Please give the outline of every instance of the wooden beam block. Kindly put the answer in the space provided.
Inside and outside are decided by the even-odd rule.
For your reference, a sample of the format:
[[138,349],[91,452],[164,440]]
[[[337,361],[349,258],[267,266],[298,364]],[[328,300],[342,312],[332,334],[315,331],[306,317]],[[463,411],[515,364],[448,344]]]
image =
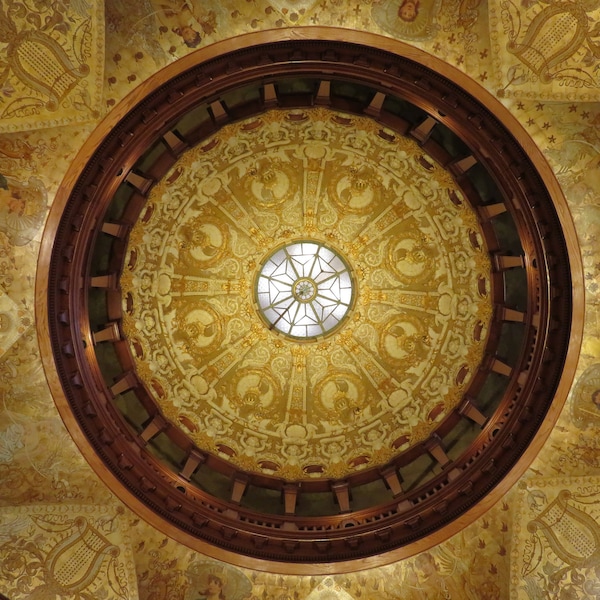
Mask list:
[[481,427],[483,427],[487,421],[487,419],[472,402],[467,396],[459,408],[458,411],[461,416],[464,416],[476,423]]
[[431,133],[437,122],[432,116],[428,116],[423,123],[421,123],[418,127],[414,128],[410,131],[410,135],[420,142],[423,143],[428,139]]
[[505,307],[502,307],[501,317],[503,321],[514,322],[524,322],[526,316],[524,312],[519,311]]
[[233,484],[231,495],[231,501],[236,504],[239,504],[247,488],[248,484],[248,479],[246,475],[239,474],[234,477]]
[[112,322],[103,329],[97,332],[93,333],[93,337],[94,343],[108,341],[112,342],[117,341],[121,339],[119,327],[117,322]]
[[495,373],[507,376],[511,375],[513,368],[508,365],[502,361],[496,358],[493,362],[491,367],[491,371],[495,372]]
[[227,114],[221,101],[216,101],[212,103],[211,102],[210,107],[212,111],[215,122],[218,124],[222,123],[228,120],[229,118]]
[[401,495],[403,492],[399,475],[397,470],[395,466],[390,466],[380,471],[381,476],[383,477],[387,485],[391,491],[394,497]]
[[449,169],[454,175],[459,176],[464,174],[478,162],[474,156],[470,155],[468,156],[453,162],[449,165]]
[[180,473],[181,477],[189,481],[189,480],[198,467],[206,461],[206,456],[198,450],[193,447],[188,456],[183,468]]
[[524,267],[524,257],[520,255],[518,256],[513,256],[499,255],[497,254],[493,256],[494,263],[497,270],[502,271],[507,270],[513,268],[520,268]]
[[299,492],[299,484],[288,483],[283,486],[283,489],[285,513],[287,515],[292,515],[296,513],[296,508]]
[[98,276],[95,276],[90,279],[90,286],[96,288],[112,289],[116,289],[117,285],[117,273],[110,273],[110,274]]
[[145,177],[132,171],[130,171],[125,179],[125,180],[139,191],[142,195],[146,195],[146,194],[153,183],[153,180]]
[[141,433],[140,437],[144,443],[146,443],[155,436],[159,433],[165,429],[167,424],[164,418],[160,415],[156,414],[152,420],[148,424]]
[[265,108],[276,106],[278,102],[276,91],[273,83],[266,83],[263,88],[263,99]]
[[368,106],[364,110],[365,114],[369,115],[375,118],[379,117],[386,95],[381,92],[377,92],[372,100]]
[[102,232],[104,233],[120,239],[124,238],[128,230],[128,226],[122,223],[106,222],[102,224]]
[[137,386],[139,382],[138,381],[137,377],[133,371],[127,371],[116,381],[114,385],[110,388],[113,395],[116,396]]
[[163,139],[166,144],[171,152],[176,156],[178,156],[187,148],[188,144],[181,139],[174,131],[168,131],[163,135]]
[[329,105],[331,101],[330,98],[330,81],[321,81],[318,90],[316,99],[314,104],[321,105]]
[[339,482],[332,484],[332,490],[334,493],[341,512],[342,513],[350,512],[350,501],[349,486],[347,482]]
[[443,467],[450,463],[450,460],[442,446],[441,440],[438,436],[434,434],[424,443],[424,447],[435,460]]
[[478,210],[485,220],[489,220],[507,211],[505,204],[501,202],[485,206],[479,206]]

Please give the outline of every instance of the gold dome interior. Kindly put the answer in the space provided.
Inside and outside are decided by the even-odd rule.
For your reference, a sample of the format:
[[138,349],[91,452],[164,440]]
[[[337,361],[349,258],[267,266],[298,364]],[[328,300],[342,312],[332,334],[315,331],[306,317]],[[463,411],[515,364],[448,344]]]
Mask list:
[[[599,512],[598,406],[600,305],[598,124],[600,118],[597,37],[600,8],[588,2],[408,2],[400,15],[401,1],[242,0],[34,2],[7,1],[1,5],[3,81],[0,91],[0,357],[0,597],[15,600],[46,596],[144,600],[166,597],[194,600],[205,595],[211,575],[220,578],[226,600],[338,599],[345,600],[415,600],[438,597],[530,600],[543,594],[587,597],[597,593],[597,543]],[[343,108],[347,98],[372,114],[379,110],[371,97],[340,93],[338,40],[389,50],[431,67],[485,101],[493,115],[472,111],[465,136],[497,119],[508,125],[550,189],[560,224],[537,212],[533,221],[547,241],[562,227],[569,258],[530,246],[507,252],[508,212],[490,218],[475,202],[477,215],[496,230],[504,254],[524,256],[531,287],[535,287],[535,262],[558,261],[558,269],[571,268],[573,281],[549,290],[553,299],[570,290],[574,300],[568,357],[554,403],[531,446],[525,451],[520,432],[502,442],[506,454],[514,444],[523,455],[513,475],[457,522],[452,532],[436,531],[383,561],[381,544],[358,562],[320,565],[331,554],[316,547],[301,577],[291,541],[282,549],[283,563],[265,552],[265,562],[250,557],[217,514],[197,526],[224,540],[226,549],[203,548],[188,538],[189,522],[182,528],[165,527],[163,520],[180,516],[180,500],[206,481],[206,463],[187,482],[184,477],[197,457],[187,436],[172,445],[151,407],[138,403],[132,390],[112,393],[124,370],[113,355],[129,344],[97,298],[107,290],[89,291],[89,271],[77,264],[83,211],[68,225],[73,235],[65,245],[54,234],[68,197],[96,148],[127,112],[170,76],[219,54],[276,39],[301,40],[325,35],[328,45],[312,54],[328,62],[315,87],[293,80],[299,54],[292,49],[281,62],[288,82],[262,80],[254,99],[290,107],[288,91]],[[165,133],[165,122],[152,117],[151,105],[140,127],[123,128],[98,167],[115,190],[129,174],[149,145],[147,132]],[[83,339],[87,362],[97,359],[107,378],[84,382],[101,393],[102,402],[92,406],[78,391],[73,406],[90,416],[81,426],[65,408],[71,379],[81,385],[79,366],[71,356]],[[223,87],[213,88],[206,105],[214,105],[208,124],[238,119],[244,112],[231,86],[239,77],[239,63],[230,61]],[[464,436],[454,432],[420,457],[421,468],[410,471],[411,461],[397,461],[403,489],[412,490],[429,470],[443,470],[429,452],[442,447],[455,465]],[[61,303],[58,310],[48,309],[49,261],[56,243],[59,298],[68,298],[67,278],[71,277],[73,294],[90,299],[89,321]],[[534,316],[550,329],[567,327],[567,317],[544,322],[509,285],[506,306],[528,323],[503,322],[503,330],[522,328],[528,336]],[[428,105],[434,128],[418,133],[426,151],[457,103],[464,109],[465,95],[451,93],[443,102],[442,115]],[[114,404],[130,423],[116,431],[105,422],[92,452],[83,439]],[[106,232],[99,233],[91,277],[105,278],[112,273]],[[239,468],[230,461],[221,481],[221,499],[240,499]],[[114,210],[97,224],[118,239],[125,227]],[[501,143],[493,134],[474,147],[481,162]],[[516,160],[495,176],[527,175],[527,161]],[[426,520],[454,507],[439,500],[436,486]],[[84,188],[88,213],[99,202],[92,192],[100,176]],[[135,502],[153,485],[159,486],[150,509]],[[588,554],[583,562],[564,550],[583,540]],[[273,493],[272,506],[286,504],[291,484]],[[351,554],[357,528],[349,527],[341,551]],[[354,66],[365,71],[378,61],[357,53]],[[422,98],[429,85],[417,74],[406,85],[419,81],[414,98]],[[364,508],[357,486],[350,486],[351,509]],[[163,102],[175,108],[181,90],[176,83]],[[51,335],[61,340],[55,349],[65,360],[59,365],[48,346]],[[504,336],[498,353],[503,359],[516,336]],[[220,70],[209,68],[191,85],[202,85]],[[250,65],[257,70],[278,55],[270,52]],[[151,467],[143,472],[128,459],[137,454]],[[125,159],[118,149],[134,135],[133,147]],[[461,423],[462,431],[481,436],[481,427]],[[468,481],[455,486],[460,498],[469,497]],[[518,416],[526,424],[539,397]],[[83,532],[106,553],[81,544]],[[427,117],[422,115],[407,125],[409,136]],[[474,401],[480,408],[494,395],[488,390]],[[501,458],[496,457],[479,465],[487,474]],[[149,473],[164,481],[174,471],[168,493]],[[254,490],[250,483],[240,501],[249,503]],[[297,511],[305,510],[307,494],[299,494]],[[109,463],[120,465],[123,472],[107,475]],[[541,349],[550,362],[555,343]],[[376,119],[390,112],[389,96]],[[70,560],[79,548],[89,560]],[[327,479],[310,477],[309,483],[327,485]],[[385,541],[387,521],[376,533]],[[505,283],[520,269],[505,270]],[[62,333],[71,326],[75,333],[70,341]],[[509,377],[494,373],[498,387]],[[371,83],[378,86],[385,78],[377,73]],[[532,195],[521,206],[539,205]],[[550,375],[539,382],[545,388],[554,380]],[[191,126],[178,128],[186,140]],[[418,530],[414,515],[404,518]],[[227,510],[243,513],[232,501]],[[498,274],[493,254],[492,281]],[[106,448],[117,450],[106,460]]]
[[[375,121],[322,108],[297,111],[276,110],[225,127],[201,145],[185,153],[151,192],[145,213],[131,232],[121,286],[126,308],[122,325],[129,339],[137,371],[165,414],[202,449],[217,454],[242,469],[288,479],[343,477],[366,467],[380,466],[427,436],[459,402],[482,357],[492,307],[489,291],[490,263],[475,215],[449,172],[427,159],[415,141],[383,131]],[[253,285],[266,255],[284,244],[308,239],[330,245],[346,257],[356,278],[356,302],[347,321],[332,334],[302,343],[270,330],[258,316]]]

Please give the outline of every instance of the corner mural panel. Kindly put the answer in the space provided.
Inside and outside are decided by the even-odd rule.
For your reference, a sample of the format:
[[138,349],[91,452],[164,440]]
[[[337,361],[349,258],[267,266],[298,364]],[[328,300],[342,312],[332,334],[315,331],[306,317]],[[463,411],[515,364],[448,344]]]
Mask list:
[[15,0],[6,0],[0,7],[0,111],[0,132],[14,131],[86,121],[99,118],[102,93],[104,38],[103,3],[89,3],[85,0],[70,3],[50,2],[38,2],[26,3]]
[[6,507],[0,511],[0,589],[10,597],[26,597],[32,600],[42,600],[56,597],[83,600],[131,600],[138,597],[134,562],[130,548],[120,534],[120,519],[124,511],[121,507],[95,506],[43,505],[35,506]]
[[511,588],[511,600],[534,600],[553,597],[574,600],[582,600],[600,595],[600,478],[580,478],[533,479],[521,485],[513,539]]
[[501,97],[530,98],[589,101],[600,99],[600,87],[597,76],[597,71],[600,64],[600,11],[596,3],[584,0],[572,2],[549,2],[545,0],[537,0],[518,3],[512,0],[490,0],[490,30],[494,60],[494,72],[497,88],[496,93]]

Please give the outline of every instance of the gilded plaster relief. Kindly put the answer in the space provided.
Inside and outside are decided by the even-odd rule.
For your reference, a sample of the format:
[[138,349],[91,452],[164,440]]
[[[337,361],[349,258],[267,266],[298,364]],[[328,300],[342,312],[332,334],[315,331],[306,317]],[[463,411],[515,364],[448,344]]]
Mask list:
[[47,210],[47,193],[43,182],[37,177],[31,176],[27,182],[19,181],[10,176],[0,175],[0,195],[2,199],[0,206],[0,232],[4,234],[11,245],[18,246],[26,245],[34,239],[41,227],[45,218]]
[[0,581],[2,592],[11,597],[26,597],[32,600],[46,600],[50,598],[77,598],[81,600],[95,600],[102,598],[109,600],[132,600],[137,598],[137,583],[133,554],[121,532],[121,522],[123,509],[105,506],[77,505],[54,505],[7,507],[0,511]]
[[0,131],[16,131],[98,119],[102,98],[104,31],[103,4],[99,3],[90,4],[85,0],[68,4],[39,2],[31,3],[6,0],[0,10],[0,45],[2,56],[0,82]]
[[583,430],[588,429],[597,430],[600,425],[600,364],[595,364],[590,367],[582,374],[573,390],[571,402],[571,411],[573,421],[577,427]]
[[[476,218],[448,173],[427,161],[413,141],[389,136],[370,120],[318,109],[292,112],[276,111],[227,127],[203,145],[188,152],[151,193],[147,211],[131,233],[125,271],[121,280],[126,312],[124,326],[140,373],[167,416],[181,425],[201,448],[217,452],[243,468],[293,479],[307,476],[339,477],[363,467],[383,464],[394,454],[427,437],[435,426],[460,400],[480,358],[492,308],[488,295],[490,264],[482,243]],[[321,244],[336,250],[361,277],[354,281],[353,309],[332,333],[320,331],[289,336],[277,332],[289,318],[286,302],[274,305],[266,321],[258,294],[262,264],[278,247],[298,241],[297,247]],[[287,283],[273,279],[285,301]],[[310,271],[294,285],[312,285]],[[329,299],[338,293],[328,289]]]
[[599,99],[597,71],[600,58],[600,30],[598,23],[600,13],[595,2],[549,2],[542,0],[520,4],[511,0],[493,0],[490,4],[490,28],[494,59],[494,75],[499,97],[534,98],[570,101],[574,100],[585,101]]
[[332,577],[326,577],[323,581],[319,583],[313,591],[307,596],[307,600],[356,600],[348,592],[343,589],[340,585],[336,583]]
[[470,71],[484,86],[490,82],[491,58],[487,17],[487,4],[477,0],[366,0],[360,3],[353,0],[336,0],[326,1],[302,0],[282,1],[254,0],[250,2],[235,0],[206,1],[144,0],[133,3],[123,0],[111,0],[105,5],[108,36],[106,50],[105,79],[106,108],[110,109],[124,95],[161,67],[203,46],[237,35],[259,30],[305,26],[329,26],[373,32],[418,44],[433,54],[464,70]]
[[597,478],[557,478],[553,479],[532,479],[520,485],[514,532],[511,569],[513,586],[511,592],[511,599],[532,600],[546,596],[580,600],[600,595],[599,573],[600,569],[600,488]]
[[[597,392],[600,382],[600,366],[595,355],[591,363],[578,378],[574,386],[566,409],[561,420],[552,433],[546,445],[553,451],[540,454],[529,470],[537,477],[564,476],[575,473],[580,476],[592,476],[597,477],[600,473],[600,441],[597,436],[600,418],[599,396]],[[582,355],[581,364],[589,364],[588,358]]]
[[[238,569],[225,564],[206,559],[152,530],[145,530],[137,517],[129,515],[126,526],[136,558],[140,598],[151,600],[173,599],[196,600],[210,597],[209,592],[221,591],[227,600],[307,600],[315,598],[370,600],[496,600],[509,597],[509,561],[512,524],[509,505],[512,501],[508,498],[489,511],[483,519],[439,546],[418,556],[376,569],[368,569],[331,577],[282,575],[248,569]],[[214,582],[209,591],[209,579]]]
[[112,494],[102,486],[76,448],[54,406],[40,359],[34,329],[30,326],[0,359],[0,482],[0,506],[14,506],[63,502],[91,503],[111,500]]
[[112,497],[110,493],[102,489],[90,469],[77,452],[62,423],[58,417],[43,419],[33,419],[5,408],[0,413],[0,476],[2,483],[0,490],[0,506],[21,505],[32,503],[71,502],[75,500],[82,502],[93,502],[102,498],[108,500]]

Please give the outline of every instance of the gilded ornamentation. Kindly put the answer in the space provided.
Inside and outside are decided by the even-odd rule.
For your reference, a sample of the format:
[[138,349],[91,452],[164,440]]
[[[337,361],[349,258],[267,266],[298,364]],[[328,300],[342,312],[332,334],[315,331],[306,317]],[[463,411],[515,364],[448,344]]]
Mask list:
[[25,307],[21,307],[0,289],[0,356],[3,356],[7,351],[23,334],[33,323],[33,317]]
[[377,25],[390,34],[401,39],[425,40],[434,36],[438,29],[435,20],[440,10],[440,0],[385,0],[381,2],[373,3],[372,16]]
[[248,173],[250,177],[245,179],[244,186],[254,199],[258,210],[263,207],[272,207],[289,200],[295,196],[297,192],[296,181],[290,164],[281,160],[269,161],[263,159],[249,169]]
[[390,361],[406,371],[413,371],[421,363],[428,358],[428,347],[432,347],[426,320],[422,320],[415,316],[406,316],[402,315],[387,321],[380,338],[380,350]]
[[[365,388],[359,376],[351,372],[334,372],[328,371],[326,376],[317,383],[314,394],[315,402],[314,410],[321,418],[321,425],[325,426],[324,420],[334,424],[340,421],[345,422],[350,422],[361,417],[363,411],[370,404]],[[317,417],[316,422],[320,422]]]
[[[35,511],[48,510],[39,503],[68,502],[74,497],[88,503],[110,498],[110,492],[92,473],[65,432],[48,391],[32,327],[1,356],[2,406],[8,404],[23,413],[16,426],[5,412],[0,413],[0,498],[3,504],[19,505],[22,518]],[[525,593],[527,584],[515,570],[510,582],[511,557],[512,513],[517,504],[511,491],[503,509],[500,502],[468,529],[432,551],[433,560],[406,559],[389,566],[334,577],[335,582],[350,596],[364,600],[409,600],[433,598],[433,584],[441,578],[456,580],[444,588],[459,590],[452,596],[461,600],[488,600],[556,597],[573,598],[575,585],[569,575],[550,587],[545,584],[556,557],[535,571],[538,586]],[[586,266],[586,328],[581,371],[596,362],[600,354],[598,304],[600,215],[597,205],[600,171],[593,144],[598,145],[598,106],[580,103],[572,113],[568,102],[549,103],[538,113],[532,101],[519,110],[514,102],[509,107],[552,162],[574,215]],[[71,6],[65,22],[72,24],[90,16],[98,62],[85,80],[95,109],[104,97],[110,107],[149,75],[190,50],[175,31],[177,14],[157,14],[162,5],[184,6],[183,2],[111,0],[104,2],[27,2],[27,7]],[[491,90],[506,88],[506,95],[584,99],[591,89],[560,86],[556,79],[550,83],[522,82],[527,67],[508,51],[497,1],[445,0],[434,18],[441,27],[434,38],[423,42],[428,51],[458,66]],[[287,25],[327,25],[391,33],[384,27],[398,22],[398,15],[374,20],[374,8],[383,4],[396,11],[402,2],[282,0],[249,2],[194,2],[202,9],[190,24],[208,42],[252,30],[276,28],[279,18]],[[45,111],[13,121],[3,119],[0,128],[6,132],[41,126],[35,137],[23,132],[0,138],[1,171],[24,183],[35,172],[49,191],[49,200],[92,125],[61,126],[85,115],[81,104],[54,112]],[[135,564],[128,563],[128,598],[138,598],[134,580],[139,579],[140,600],[176,599],[195,600],[208,588],[204,580],[192,585],[192,571],[198,555],[132,516],[121,528],[122,539],[136,546]],[[599,473],[600,447],[586,375],[572,394],[571,413],[565,410],[551,442],[541,450],[537,468],[553,473],[560,468],[558,457],[579,455],[582,461],[565,466],[571,473]],[[27,279],[36,272],[37,244],[15,247],[4,230],[0,268],[3,288],[19,311],[33,305],[33,290]],[[246,570],[253,583],[252,596],[266,600],[305,600],[314,588],[324,595],[337,592],[320,577],[299,577]],[[292,435],[303,430],[290,424],[281,450],[282,476],[293,480],[304,475],[298,464],[306,464],[308,439]],[[46,533],[20,531],[9,507],[0,516],[3,551],[11,544],[2,534],[15,533],[22,541],[10,556],[13,565],[26,562],[25,543],[50,543]],[[197,436],[206,431],[202,446],[211,449],[210,442],[229,428],[229,421],[212,407],[197,420]],[[438,310],[439,299],[435,294],[419,295],[408,289],[395,294],[392,301],[408,310]],[[2,110],[19,97],[33,92],[10,73],[0,88]],[[189,403],[192,414],[198,399],[215,392],[200,375],[193,375],[199,396],[183,397],[184,382],[173,388],[173,402]],[[208,282],[187,277],[172,279],[176,294],[208,293]],[[597,78],[597,61],[584,50],[571,58],[583,76]],[[0,576],[0,591],[13,599],[32,599],[28,587],[12,592],[17,583],[11,574]],[[267,123],[255,134],[272,144],[289,133],[276,123]],[[386,443],[385,431],[377,421],[360,436],[363,445],[371,435],[374,446]],[[598,576],[591,573],[575,592],[580,598],[595,597]],[[361,290],[361,307],[392,297],[387,290]],[[517,3],[525,32],[531,14],[545,5],[527,0]],[[443,555],[449,549],[468,564],[468,588],[462,571]],[[382,161],[395,169],[403,161],[398,142]],[[349,242],[344,242],[348,258],[357,260],[366,240],[357,239],[351,252]],[[330,135],[329,125],[310,122],[315,140]],[[198,182],[206,195],[218,186],[211,174]],[[518,544],[532,515],[526,515],[513,529]],[[566,478],[547,496],[552,501],[560,491],[577,485]],[[442,349],[461,353],[457,332]],[[541,131],[546,120],[559,141],[553,145]],[[387,397],[396,390],[393,378],[379,388]],[[495,68],[493,74],[482,54],[490,46]],[[102,9],[106,11],[107,46],[102,45]],[[465,33],[480,37],[479,44],[466,45]],[[303,193],[319,178],[309,172]],[[590,11],[590,30],[599,20],[597,11]],[[80,90],[76,86],[64,101],[76,100]],[[243,264],[245,273],[255,272],[250,258]],[[104,531],[125,557],[124,546]],[[324,357],[331,351],[332,342],[318,350]],[[323,148],[312,148],[317,165]],[[74,8],[88,6],[88,16],[77,13]],[[227,600],[241,599],[225,587]],[[373,464],[386,462],[373,451]],[[586,432],[574,431],[570,417]],[[582,130],[587,142],[574,142]],[[278,338],[272,343],[286,348],[286,342]],[[103,82],[101,73],[105,59],[107,72]],[[40,93],[38,100],[46,103],[48,97]],[[211,4],[219,16],[209,15]],[[170,190],[174,201],[179,188]],[[407,38],[400,27],[397,36]],[[485,272],[485,264],[473,268]],[[99,521],[86,515],[96,527]],[[248,306],[248,319],[255,313]],[[127,78],[137,74],[135,83]]]
[[36,177],[31,176],[27,182],[21,182],[12,177],[0,174],[0,230],[8,239],[9,243],[16,246],[22,246],[28,244],[36,236],[44,221],[47,210],[47,193],[43,182]]
[[515,598],[531,600],[538,599],[544,590],[577,600],[595,596],[600,593],[597,574],[600,555],[600,486],[595,478],[565,479],[538,479],[530,481],[521,492],[519,514],[521,526],[516,529],[513,575],[522,581]]
[[340,168],[338,173],[334,171],[331,175],[331,181],[329,187],[329,197],[341,208],[346,211],[359,214],[370,213],[373,209],[373,203],[383,201],[381,185],[375,176],[374,170],[356,165],[346,169]]
[[180,246],[180,259],[189,264],[193,264],[198,268],[207,267],[219,262],[228,244],[228,231],[221,223],[212,221],[204,210],[199,215],[182,226],[180,234],[182,239]]
[[183,302],[172,322],[174,328],[172,336],[176,344],[180,342],[186,353],[193,357],[210,353],[219,347],[223,339],[221,319],[216,311],[206,302],[199,302],[195,303]]
[[[436,165],[424,170],[418,145],[401,137],[394,143],[377,135],[378,125],[366,118],[346,118],[325,109],[307,109],[294,119],[284,110],[222,128],[211,143],[189,150],[158,185],[148,198],[154,209],[150,218],[132,230],[128,252],[138,258],[120,279],[123,292],[133,298],[132,312],[124,317],[124,330],[134,343],[138,374],[156,381],[166,394],[158,400],[166,416],[183,425],[196,444],[210,451],[221,444],[231,450],[226,460],[260,473],[264,468],[291,479],[306,476],[340,476],[388,460],[397,451],[423,439],[458,402],[483,353],[483,342],[474,341],[473,331],[481,322],[484,333],[492,310],[489,298],[480,294],[479,278],[489,281],[490,259],[468,233],[478,232],[477,219],[466,202],[452,203],[450,194],[463,198],[448,173]],[[286,298],[309,311],[319,310],[341,291],[329,289],[319,309],[311,305],[321,295],[320,278],[329,283],[337,252],[346,259],[357,285],[347,318],[330,332],[289,337],[272,324],[288,317]],[[336,251],[318,258],[303,252],[305,246]],[[288,260],[269,262],[269,258],[287,247]],[[259,310],[274,309],[270,318],[260,319]],[[206,177],[216,176],[220,184],[208,186]],[[468,375],[457,383],[459,367]],[[272,286],[265,305],[262,292]],[[258,274],[269,266],[264,283]],[[403,160],[389,161],[395,151]]]
[[268,414],[279,407],[273,405],[278,399],[281,393],[275,379],[266,368],[242,368],[236,375],[230,386],[228,397],[235,410],[242,419],[252,421],[266,418]]
[[572,415],[575,423],[580,429],[596,429],[600,424],[600,364],[594,364],[587,369],[581,376],[574,389],[571,404]]
[[41,600],[52,597],[67,597],[88,600],[103,598],[114,600],[127,600],[138,595],[132,551],[121,537],[120,522],[123,509],[119,507],[76,506],[64,504],[14,508],[7,507],[0,512],[0,575],[3,586],[2,590],[8,594],[25,594],[33,600]]
[[58,3],[23,3],[16,0],[7,0],[0,11],[0,46],[4,58],[0,63],[0,85],[5,92],[0,97],[0,130],[12,131],[53,124],[58,124],[56,114],[59,109],[67,109],[74,113],[72,118],[63,118],[62,125],[72,121],[86,121],[100,116],[99,107],[103,87],[96,85],[103,76],[103,18],[101,12],[82,3],[69,6]]
[[184,600],[243,600],[249,597],[252,590],[252,585],[249,579],[239,570],[221,563],[210,561],[194,561],[189,564],[185,574],[189,584],[187,588]]
[[600,58],[600,30],[598,26],[598,9],[596,5],[585,0],[573,2],[551,2],[543,1],[521,4],[508,0],[499,0],[491,7],[492,22],[498,26],[492,29],[492,40],[496,45],[495,68],[502,81],[500,96],[533,97],[531,90],[536,89],[536,96],[541,98],[590,100],[599,98],[599,89],[596,73]]
[[436,259],[440,259],[433,243],[426,235],[419,231],[414,231],[417,223],[406,222],[406,230],[401,239],[390,240],[387,250],[387,258],[389,267],[394,271],[395,276],[403,282],[415,285],[431,279],[432,272],[435,272]]

